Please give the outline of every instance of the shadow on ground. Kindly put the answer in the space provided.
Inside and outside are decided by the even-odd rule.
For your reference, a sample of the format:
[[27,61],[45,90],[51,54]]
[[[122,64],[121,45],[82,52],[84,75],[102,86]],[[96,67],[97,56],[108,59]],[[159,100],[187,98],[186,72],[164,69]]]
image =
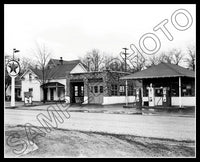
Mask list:
[[[44,137],[38,136],[34,139],[34,143],[38,146],[38,149],[25,155],[17,156],[18,157],[81,157],[195,157],[195,141],[180,141],[165,139],[157,139],[153,138],[139,137],[127,135],[118,135],[103,133],[91,132],[87,132],[67,130],[60,130],[56,129],[49,133]],[[20,134],[20,137],[27,138],[23,126],[6,126],[5,131],[5,139],[7,139],[12,133],[17,132]],[[10,147],[5,143],[5,157],[16,157],[16,155],[11,151],[14,149],[19,149],[21,148]]]

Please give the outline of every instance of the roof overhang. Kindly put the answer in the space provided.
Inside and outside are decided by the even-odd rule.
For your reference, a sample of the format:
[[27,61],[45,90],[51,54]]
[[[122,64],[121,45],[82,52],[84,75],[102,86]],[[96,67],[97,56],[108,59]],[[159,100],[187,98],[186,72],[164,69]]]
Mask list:
[[161,78],[167,78],[182,77],[195,78],[195,77],[186,76],[182,75],[171,75],[169,76],[142,76],[144,77],[140,76],[142,77],[137,77],[125,76],[120,78],[120,79],[125,80],[139,80],[146,79]]
[[44,86],[48,88],[57,88],[55,87],[59,88],[63,88],[66,86],[58,82],[48,82],[50,83],[46,83],[40,86],[43,87]]

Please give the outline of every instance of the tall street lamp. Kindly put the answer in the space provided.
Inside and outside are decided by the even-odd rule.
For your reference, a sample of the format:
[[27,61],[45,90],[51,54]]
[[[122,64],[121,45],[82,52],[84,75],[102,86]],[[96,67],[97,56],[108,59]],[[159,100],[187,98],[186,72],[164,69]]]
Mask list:
[[14,59],[14,53],[20,52],[18,49],[17,51],[14,47],[13,52],[13,61]]

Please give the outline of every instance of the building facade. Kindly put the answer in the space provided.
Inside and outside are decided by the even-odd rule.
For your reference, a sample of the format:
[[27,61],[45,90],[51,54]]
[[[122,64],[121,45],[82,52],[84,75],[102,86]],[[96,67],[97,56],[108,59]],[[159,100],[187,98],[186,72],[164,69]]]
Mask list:
[[[68,99],[70,103],[94,104],[99,104],[103,105],[110,104],[116,104],[125,103],[127,98],[125,97],[126,95],[126,87],[125,82],[124,80],[120,80],[120,77],[125,76],[131,74],[129,73],[115,71],[105,70],[101,72],[90,72],[79,74],[81,73],[71,74],[67,75],[66,79],[67,85],[67,92],[66,94]],[[128,92],[128,101],[131,103],[135,102],[134,89],[137,86],[141,86],[141,83],[138,81],[128,81],[127,94]]]
[[50,101],[55,101],[60,100],[61,96],[66,96],[66,74],[73,74],[77,72],[77,71],[80,73],[87,72],[87,71],[83,65],[81,64],[79,60],[65,61],[61,59],[60,60],[52,59],[51,59],[47,65],[44,72],[44,74],[42,70],[35,68],[37,69],[27,69],[27,70],[21,77],[21,82],[22,92],[21,90],[22,101],[24,101],[24,92],[31,92],[32,94],[32,100],[35,101],[43,101],[41,100]]
[[143,85],[141,89],[142,93],[142,105],[145,106],[153,105],[154,106],[180,106],[178,107],[187,106],[196,106],[195,87],[195,72],[174,64],[160,63],[159,65],[155,65],[147,69],[141,71],[121,78],[123,80],[141,80]]

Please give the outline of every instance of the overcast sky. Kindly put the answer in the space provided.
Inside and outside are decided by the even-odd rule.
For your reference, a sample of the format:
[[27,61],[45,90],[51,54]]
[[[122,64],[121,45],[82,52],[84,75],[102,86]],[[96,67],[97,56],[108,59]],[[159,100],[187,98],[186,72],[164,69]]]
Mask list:
[[[189,44],[196,44],[196,5],[114,5],[34,5],[13,5],[9,4],[4,6],[4,43],[5,53],[12,54],[12,48],[20,49],[20,53],[15,53],[20,57],[25,56],[34,58],[32,51],[35,47],[35,42],[41,43],[45,43],[53,52],[52,58],[58,58],[62,57],[66,60],[78,59],[79,56],[82,56],[92,49],[94,48],[98,49],[102,52],[108,53],[117,57],[124,47],[130,48],[130,44],[134,44],[139,48],[139,41],[142,35],[146,33],[153,33],[157,35],[161,42],[161,47],[158,53],[169,50],[173,48],[178,48],[184,51]],[[182,8],[185,9],[192,15],[193,23],[191,27],[184,31],[177,30],[171,23],[171,16],[175,11]],[[170,20],[166,26],[174,38],[173,42],[168,40],[161,31],[154,32],[153,28],[165,19]],[[179,16],[179,21],[183,21],[183,26],[187,19],[183,16]],[[151,45],[152,41],[148,43]]]

